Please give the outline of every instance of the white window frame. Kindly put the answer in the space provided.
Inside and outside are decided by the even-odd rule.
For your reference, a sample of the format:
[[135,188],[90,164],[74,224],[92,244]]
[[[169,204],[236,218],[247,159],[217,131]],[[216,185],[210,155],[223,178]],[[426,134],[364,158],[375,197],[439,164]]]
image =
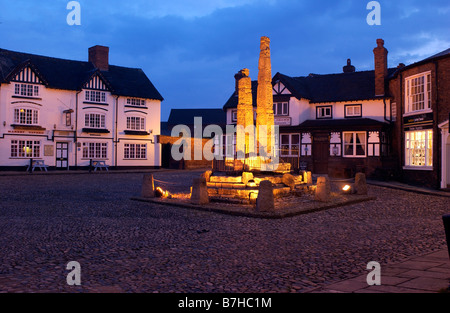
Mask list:
[[[332,110],[333,110],[332,106],[326,105],[328,106],[317,106],[316,109],[316,118],[319,119],[328,119],[332,118],[333,115]],[[325,114],[327,109],[329,109],[330,113],[331,114],[327,115]]]
[[133,98],[127,98],[127,103],[126,105],[138,107],[145,107],[146,105],[146,101],[145,99]]
[[106,129],[106,116],[105,114],[97,113],[85,113],[85,127],[88,128],[102,129]]
[[147,144],[131,143],[125,143],[124,146],[124,159],[129,160],[143,160],[147,159]]
[[14,95],[24,97],[39,97],[39,87],[38,85],[23,83],[15,83],[14,90]]
[[107,159],[108,157],[108,143],[104,142],[83,142],[82,158],[85,159]]
[[39,125],[39,111],[38,109],[22,107],[18,107],[20,108],[14,108],[14,114],[13,118],[14,124],[21,125]]
[[[405,156],[404,169],[430,170],[434,169],[433,168],[433,129],[424,129],[426,130],[405,131]],[[421,140],[424,147],[420,148],[416,148],[423,151],[424,156],[418,156],[419,158],[422,157],[424,160],[424,164],[414,164],[412,152],[413,148],[410,146]],[[412,139],[412,135],[413,133],[417,135],[419,133],[423,133],[424,139]],[[415,152],[420,154],[420,151]],[[431,155],[427,152],[430,151]]]
[[146,129],[146,121],[145,117],[133,116],[127,116],[126,119],[126,130],[143,131]]
[[231,109],[231,122],[234,123],[232,122],[237,122],[237,109],[233,109],[232,111]]
[[[288,116],[289,114],[289,102],[281,101],[277,102],[274,102],[273,105],[273,110],[274,116]],[[280,109],[281,107],[281,111]]]
[[[343,157],[352,158],[363,158],[367,157],[367,133],[364,131],[356,131],[352,132],[343,132],[342,135],[342,145],[343,143],[342,155]],[[364,150],[364,155],[360,155],[356,154],[357,148],[358,145],[362,145],[356,142],[357,137],[356,135],[359,134],[363,134],[364,136],[364,146],[363,144]],[[350,144],[353,145],[353,152],[350,156],[350,154],[346,154],[346,148],[349,144],[345,142],[346,136],[348,134],[352,134],[353,138],[353,142]]]
[[[405,115],[411,115],[419,113],[428,112],[432,112],[431,103],[432,98],[431,76],[431,71],[427,71],[419,74],[410,76],[405,78]],[[423,97],[423,108],[412,107],[419,101],[414,102],[413,98],[415,96],[420,98]],[[418,85],[413,87],[412,84],[423,77],[423,84]],[[423,85],[423,91],[412,93],[412,88],[420,88]],[[421,96],[422,92],[424,94]]]
[[97,103],[106,103],[106,92],[102,91],[94,90],[86,90],[85,93],[85,101]]
[[[345,110],[345,117],[362,117],[362,106],[361,104],[358,104],[354,105],[346,105],[344,106]],[[359,113],[355,113],[355,109],[356,107],[359,111]]]
[[13,139],[15,140],[11,140],[10,149],[10,157],[13,158],[40,158],[41,145],[41,141],[37,140],[17,140]]

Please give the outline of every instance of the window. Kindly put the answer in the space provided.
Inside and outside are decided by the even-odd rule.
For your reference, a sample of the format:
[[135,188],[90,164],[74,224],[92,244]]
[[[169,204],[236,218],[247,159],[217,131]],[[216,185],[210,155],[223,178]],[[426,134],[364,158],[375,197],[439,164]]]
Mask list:
[[232,110],[231,113],[231,121],[233,122],[237,122],[237,110]]
[[289,114],[288,109],[288,102],[277,102],[273,104],[273,109],[275,117],[276,116],[284,115],[288,115]]
[[424,73],[415,76],[409,77],[405,79],[405,95],[406,93],[405,102],[405,113],[408,113],[426,110],[431,110],[431,73]]
[[14,124],[31,125],[37,125],[38,123],[38,110],[34,109],[22,108],[18,108],[14,109]]
[[94,142],[86,143],[87,142],[83,143],[83,158],[87,158],[106,159],[107,157],[107,143]]
[[362,105],[358,104],[360,105],[345,105],[345,117],[361,117],[362,115]]
[[127,105],[134,106],[145,106],[146,104],[145,100],[141,99],[131,98],[127,98]]
[[124,144],[124,158],[127,159],[146,159],[147,155],[146,157],[147,145],[145,144]]
[[299,154],[300,142],[300,134],[282,134],[280,135],[281,147],[280,145],[281,151],[281,156],[298,156]]
[[39,86],[30,84],[20,84],[16,83],[15,86],[14,94],[16,95],[28,97],[35,97],[39,96]]
[[101,91],[98,91],[88,90],[86,91],[85,92],[85,101],[93,102],[102,103],[106,102],[106,93]]
[[93,113],[87,113],[89,114],[85,114],[85,127],[94,128],[105,128],[105,115],[101,114]]
[[344,143],[344,156],[347,157],[362,157],[366,156],[366,132],[345,132],[343,133]]
[[11,140],[11,157],[14,158],[39,158],[40,156],[40,141],[35,141],[15,140]]
[[141,117],[127,117],[127,129],[130,130],[135,130],[140,131],[145,130],[145,118]]
[[332,118],[332,107],[330,106],[320,106],[316,107],[316,117],[317,119],[326,118]]
[[433,163],[432,158],[433,154],[432,150],[433,132],[432,130],[422,130],[418,131],[409,131],[405,132],[405,166],[418,167],[432,167]]

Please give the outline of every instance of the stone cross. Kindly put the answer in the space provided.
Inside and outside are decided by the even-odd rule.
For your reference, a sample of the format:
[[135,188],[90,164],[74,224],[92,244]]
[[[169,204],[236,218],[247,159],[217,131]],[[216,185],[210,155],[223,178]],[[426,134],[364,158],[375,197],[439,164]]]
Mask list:
[[252,131],[254,123],[253,114],[253,104],[252,96],[251,79],[249,76],[249,69],[243,69],[235,75],[237,86],[238,99],[237,114],[237,126],[242,128],[237,130],[236,145],[236,151],[245,155],[254,152],[254,146],[253,142],[254,138],[254,134],[250,134],[245,132],[246,129],[250,129],[249,127],[250,125]]
[[262,36],[260,42],[260,53],[258,69],[257,105],[256,114],[257,112],[256,123],[256,135],[259,142],[259,150],[264,149],[268,156],[271,152],[271,148],[274,143],[274,140],[272,132],[272,127],[274,124],[273,99],[273,92],[271,68],[270,49],[270,38]]

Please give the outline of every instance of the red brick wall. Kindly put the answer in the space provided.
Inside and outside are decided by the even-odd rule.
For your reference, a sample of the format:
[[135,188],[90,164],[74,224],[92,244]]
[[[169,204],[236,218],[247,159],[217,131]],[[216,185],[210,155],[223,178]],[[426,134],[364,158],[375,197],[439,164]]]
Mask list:
[[439,188],[441,177],[441,140],[440,131],[438,125],[449,118],[450,106],[450,58],[448,58],[433,61],[410,68],[400,72],[396,77],[389,82],[389,92],[392,97],[392,102],[396,102],[397,115],[394,127],[394,133],[392,138],[394,149],[400,161],[399,168],[403,168],[405,161],[403,115],[405,111],[405,89],[404,82],[407,77],[421,73],[431,71],[432,88],[431,92],[433,116],[434,123],[433,128],[433,171],[402,169],[402,180],[408,183],[426,186],[435,188]]

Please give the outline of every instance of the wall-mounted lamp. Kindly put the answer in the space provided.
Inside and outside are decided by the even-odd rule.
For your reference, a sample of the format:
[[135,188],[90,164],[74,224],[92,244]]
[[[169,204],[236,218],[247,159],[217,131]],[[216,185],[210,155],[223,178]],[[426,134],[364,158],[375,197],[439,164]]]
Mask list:
[[56,125],[55,123],[53,128],[56,129]]
[[3,121],[3,126],[6,126],[6,121]]

